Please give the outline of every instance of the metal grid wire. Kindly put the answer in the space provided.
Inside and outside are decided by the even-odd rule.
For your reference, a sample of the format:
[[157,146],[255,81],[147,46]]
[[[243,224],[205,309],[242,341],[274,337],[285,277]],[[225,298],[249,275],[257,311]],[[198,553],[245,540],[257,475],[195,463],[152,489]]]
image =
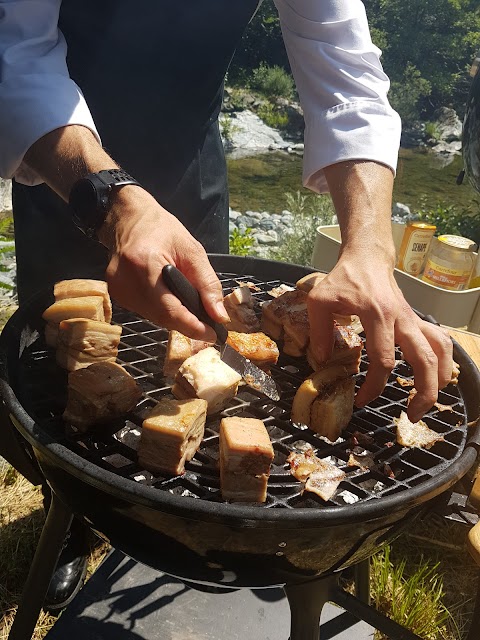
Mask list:
[[[32,417],[58,441],[86,459],[125,478],[180,496],[188,496],[211,501],[221,501],[218,464],[220,419],[225,416],[253,417],[262,419],[270,436],[275,453],[268,485],[267,502],[258,508],[298,508],[340,505],[375,499],[407,490],[431,478],[459,457],[463,450],[467,435],[466,413],[459,389],[452,385],[440,393],[439,403],[452,406],[452,411],[431,410],[424,419],[429,427],[444,437],[429,450],[404,448],[396,443],[394,419],[406,408],[409,389],[401,387],[396,380],[397,376],[409,378],[414,374],[397,349],[397,364],[382,395],[366,408],[355,410],[351,422],[338,441],[332,444],[309,430],[290,423],[291,404],[297,388],[311,372],[305,358],[294,358],[282,354],[277,365],[272,367],[272,375],[281,389],[281,399],[277,404],[251,388],[244,386],[221,414],[208,416],[203,441],[193,460],[187,464],[185,475],[174,478],[155,476],[139,466],[136,454],[143,420],[147,412],[164,396],[173,397],[162,372],[168,332],[130,312],[114,307],[113,322],[123,326],[118,362],[135,378],[143,391],[143,397],[134,412],[125,419],[99,427],[89,434],[80,434],[64,423],[61,416],[66,404],[67,374],[56,365],[52,350],[47,349],[42,337],[24,351],[20,364],[25,393],[19,399]],[[306,443],[312,445],[319,457],[329,459],[345,472],[346,476],[330,501],[325,502],[312,493],[302,493],[303,485],[292,477],[286,459],[291,451],[301,449]],[[280,285],[279,281],[262,281],[254,277],[219,274],[225,294],[243,282],[253,283],[259,290],[252,292],[259,313],[262,301],[271,300],[270,290]],[[369,470],[347,466],[348,457],[359,443],[374,459],[375,465]],[[364,352],[356,387],[362,383],[369,363]]]

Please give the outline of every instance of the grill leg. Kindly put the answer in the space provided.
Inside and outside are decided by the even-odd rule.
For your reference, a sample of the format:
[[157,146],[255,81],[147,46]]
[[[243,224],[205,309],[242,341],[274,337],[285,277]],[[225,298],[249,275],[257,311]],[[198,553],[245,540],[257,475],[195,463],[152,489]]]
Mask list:
[[69,529],[74,514],[68,509],[52,491],[52,500],[28,576],[25,583],[20,604],[10,631],[9,640],[30,640],[32,636],[50,581],[60,554],[65,537]]
[[354,569],[355,573],[355,589],[356,597],[363,602],[368,605],[370,604],[370,564],[369,559],[367,559],[355,565]]
[[333,576],[299,584],[285,585],[284,589],[289,602],[291,613],[291,625],[290,640],[320,640],[320,619],[322,610],[324,606],[331,598],[332,589],[336,586],[337,578]]

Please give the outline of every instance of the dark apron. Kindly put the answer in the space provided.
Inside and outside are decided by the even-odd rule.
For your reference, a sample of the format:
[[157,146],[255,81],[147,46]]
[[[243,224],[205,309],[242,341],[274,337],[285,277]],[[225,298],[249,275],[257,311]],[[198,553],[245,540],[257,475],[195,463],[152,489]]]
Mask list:
[[[225,160],[217,120],[221,106],[224,77],[235,48],[258,4],[257,0],[63,0],[59,24],[68,44],[68,64],[71,75],[83,91],[106,149],[118,163],[138,180],[161,204],[178,218],[209,252],[228,253],[228,198]],[[17,264],[17,281],[20,304],[41,288],[48,287],[58,280],[73,277],[104,277],[108,254],[101,245],[89,240],[73,225],[67,205],[46,186],[28,187],[14,183],[13,194]]]

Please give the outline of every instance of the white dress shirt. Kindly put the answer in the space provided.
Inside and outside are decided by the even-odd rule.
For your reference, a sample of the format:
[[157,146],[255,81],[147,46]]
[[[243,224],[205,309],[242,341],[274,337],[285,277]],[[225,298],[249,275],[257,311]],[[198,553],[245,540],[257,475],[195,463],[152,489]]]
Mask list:
[[[322,168],[344,160],[363,159],[377,161],[396,170],[401,126],[399,117],[386,100],[390,82],[382,69],[379,59],[381,52],[371,41],[364,6],[360,0],[274,0],[279,13],[283,36],[305,116],[305,146],[303,176],[304,185],[317,192],[328,191]],[[66,61],[66,42],[57,25],[61,0],[0,0],[0,175],[28,185],[41,184],[41,178],[24,164],[23,157],[33,143],[48,132],[69,124],[85,125],[100,139],[91,114],[80,89],[69,77]]]

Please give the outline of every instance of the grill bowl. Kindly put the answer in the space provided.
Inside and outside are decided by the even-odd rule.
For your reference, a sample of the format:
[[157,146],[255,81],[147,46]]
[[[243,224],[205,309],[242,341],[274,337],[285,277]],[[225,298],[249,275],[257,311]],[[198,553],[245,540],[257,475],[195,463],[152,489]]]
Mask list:
[[[348,505],[338,496],[326,505],[314,497],[300,496],[300,487],[283,467],[284,458],[295,442],[305,439],[312,442],[322,456],[331,455],[345,463],[346,443],[333,447],[289,424],[285,418],[288,403],[301,380],[309,373],[297,359],[282,359],[274,373],[285,394],[277,407],[245,389],[230,411],[264,418],[277,454],[269,487],[269,498],[265,506],[222,503],[218,490],[218,474],[212,456],[216,446],[218,417],[207,424],[206,444],[189,466],[184,478],[151,478],[136,466],[134,452],[129,443],[145,409],[169,390],[160,377],[157,356],[167,332],[117,308],[114,320],[125,325],[119,357],[145,390],[144,402],[127,423],[107,425],[94,439],[68,436],[59,417],[65,404],[66,374],[60,371],[39,340],[31,343],[36,331],[43,332],[42,312],[53,300],[51,293],[42,293],[16,312],[8,323],[0,339],[1,390],[9,412],[20,433],[30,442],[44,474],[57,495],[113,545],[141,562],[181,578],[215,585],[256,587],[282,584],[328,573],[365,559],[396,534],[433,499],[459,480],[475,462],[479,430],[469,432],[467,425],[479,416],[480,381],[478,371],[466,353],[455,344],[455,357],[462,370],[458,389],[450,388],[440,402],[454,405],[454,414],[447,418],[432,412],[426,421],[444,434],[446,440],[427,452],[386,446],[394,437],[392,417],[405,407],[407,393],[395,384],[395,376],[408,374],[405,363],[400,365],[382,397],[368,408],[356,411],[349,430],[372,431],[376,439],[375,456],[389,463],[397,478],[391,479],[377,471],[365,473],[351,470],[343,488],[359,500]],[[263,260],[211,255],[214,268],[223,275],[224,286],[235,286],[235,280],[246,279],[260,282],[259,299],[268,297],[267,291],[279,282],[293,282],[312,270]],[[372,480],[384,484],[378,491],[371,490]]]

